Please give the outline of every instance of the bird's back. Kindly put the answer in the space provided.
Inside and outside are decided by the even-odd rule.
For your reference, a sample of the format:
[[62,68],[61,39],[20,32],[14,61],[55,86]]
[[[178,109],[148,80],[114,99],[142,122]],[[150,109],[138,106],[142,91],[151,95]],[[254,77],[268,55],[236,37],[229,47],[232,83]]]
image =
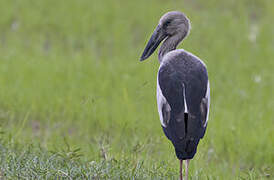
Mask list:
[[[162,116],[163,122],[163,129],[166,135],[172,142],[175,147],[176,154],[179,159],[191,159],[195,154],[199,141],[204,135],[206,127],[206,122],[208,111],[209,100],[206,98],[209,90],[208,83],[208,76],[206,68],[202,61],[195,56],[183,50],[174,50],[165,55],[159,69],[158,76],[158,88],[161,94],[157,96],[159,115]],[[165,101],[161,100],[162,97]],[[159,107],[160,100],[161,102]]]

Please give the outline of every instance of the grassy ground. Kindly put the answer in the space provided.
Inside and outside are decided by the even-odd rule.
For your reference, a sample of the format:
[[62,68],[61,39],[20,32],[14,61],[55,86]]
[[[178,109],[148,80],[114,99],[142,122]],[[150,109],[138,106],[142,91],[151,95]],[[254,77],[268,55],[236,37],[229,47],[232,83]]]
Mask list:
[[170,10],[179,10],[186,13],[192,22],[192,30],[189,37],[179,46],[202,58],[207,63],[211,84],[211,113],[207,133],[199,145],[198,152],[190,165],[190,179],[274,179],[274,127],[273,123],[274,91],[273,61],[274,37],[274,2],[270,0],[244,0],[240,1],[196,0],[172,1],[146,0],[132,1],[122,0],[112,1],[68,0],[54,1],[16,0],[0,1],[0,169],[0,178],[11,179],[48,178],[53,179],[57,177],[68,179],[80,178],[101,179],[178,179],[178,163],[172,145],[164,136],[161,129],[156,107],[156,74],[159,65],[155,55],[143,64],[138,61],[143,49],[157,22],[161,15]]

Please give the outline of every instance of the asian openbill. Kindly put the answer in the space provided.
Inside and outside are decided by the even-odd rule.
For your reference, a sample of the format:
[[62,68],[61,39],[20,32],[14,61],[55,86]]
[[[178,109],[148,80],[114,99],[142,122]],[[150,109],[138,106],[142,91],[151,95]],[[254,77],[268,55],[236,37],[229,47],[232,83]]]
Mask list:
[[183,13],[175,11],[166,13],[162,16],[148,43],[145,48],[140,60],[142,61],[148,58],[156,49],[162,41],[164,41],[161,46],[158,55],[158,59],[160,63],[157,79],[157,98],[158,110],[162,127],[165,134],[174,146],[177,158],[180,160],[180,179],[182,180],[182,163],[185,159],[185,176],[188,180],[188,168],[189,162],[195,155],[199,141],[204,136],[207,125],[209,112],[210,96],[210,90],[207,70],[205,65],[201,59],[183,49],[176,49],[177,45],[189,34],[190,28],[190,21]]

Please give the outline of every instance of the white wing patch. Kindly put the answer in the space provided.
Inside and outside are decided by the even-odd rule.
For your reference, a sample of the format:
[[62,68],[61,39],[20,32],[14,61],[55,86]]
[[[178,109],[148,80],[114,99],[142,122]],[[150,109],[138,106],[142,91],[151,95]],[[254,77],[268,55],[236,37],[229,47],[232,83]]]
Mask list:
[[164,121],[163,116],[162,110],[164,103],[166,106],[166,111],[169,111],[170,113],[171,109],[171,108],[166,99],[163,95],[160,87],[158,79],[158,74],[157,77],[157,99],[158,111],[160,119],[160,121],[163,127],[166,127],[167,126]]
[[208,102],[207,105],[207,112],[206,121],[204,125],[204,127],[206,127],[208,120],[209,115],[210,101],[210,88],[209,79],[208,82],[207,87],[206,98]]
[[183,92],[184,98],[184,106],[185,110],[184,113],[188,113],[188,110],[186,102],[185,88],[184,84],[183,83],[183,88],[184,88]]

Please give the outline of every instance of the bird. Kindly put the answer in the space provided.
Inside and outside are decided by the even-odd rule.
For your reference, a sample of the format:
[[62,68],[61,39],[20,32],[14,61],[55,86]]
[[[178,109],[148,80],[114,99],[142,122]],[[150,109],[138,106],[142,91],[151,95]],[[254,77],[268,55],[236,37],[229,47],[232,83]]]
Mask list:
[[207,69],[206,65],[201,59],[189,52],[183,49],[176,49],[180,42],[186,38],[189,34],[191,27],[190,21],[184,13],[177,11],[171,11],[164,14],[160,19],[158,24],[150,38],[141,56],[140,61],[143,61],[149,58],[161,43],[162,43],[158,52],[158,59],[160,64],[157,76],[157,103],[159,116],[162,128],[166,136],[172,143],[174,147],[176,155],[180,162],[180,180],[184,179],[182,170],[183,162],[185,165],[185,179],[188,179],[188,175],[189,163],[196,153],[199,142],[204,136],[206,131],[208,122],[210,105],[210,87]]

